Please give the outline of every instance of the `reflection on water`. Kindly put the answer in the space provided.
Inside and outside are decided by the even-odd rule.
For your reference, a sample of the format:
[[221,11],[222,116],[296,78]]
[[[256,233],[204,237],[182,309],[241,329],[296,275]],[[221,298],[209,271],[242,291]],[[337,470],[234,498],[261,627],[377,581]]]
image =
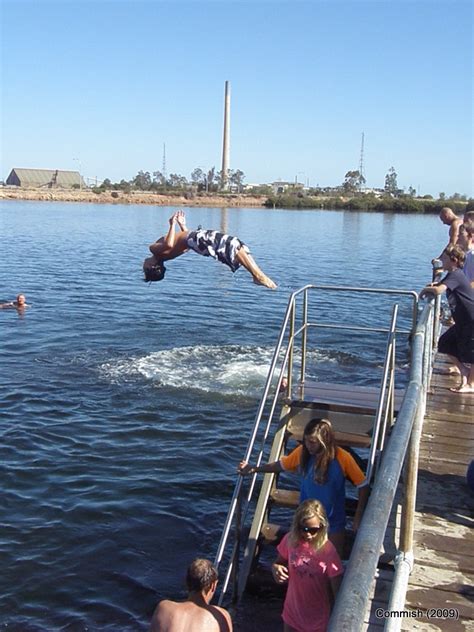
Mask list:
[[[0,279],[5,297],[24,292],[32,306],[20,320],[15,310],[0,310],[2,352],[0,473],[2,478],[0,550],[3,562],[0,583],[0,621],[8,630],[145,630],[157,599],[182,595],[182,572],[195,554],[213,558],[235,479],[235,466],[244,451],[290,291],[308,283],[420,289],[430,277],[430,258],[440,250],[447,236],[435,217],[401,216],[347,212],[188,208],[188,226],[214,228],[236,235],[248,244],[261,268],[280,284],[275,293],[256,286],[243,270],[233,275],[225,266],[191,253],[169,263],[166,281],[149,286],[141,281],[141,264],[149,244],[165,231],[172,208],[20,202],[5,203],[0,214],[4,236]],[[320,380],[377,384],[385,346],[341,331],[315,329],[309,343],[308,374]],[[365,322],[390,321],[391,303],[387,298],[369,301],[325,294],[312,305],[311,319],[328,322]],[[402,377],[407,359],[407,349],[401,343],[398,360]],[[409,322],[410,308],[402,304],[402,318]]]

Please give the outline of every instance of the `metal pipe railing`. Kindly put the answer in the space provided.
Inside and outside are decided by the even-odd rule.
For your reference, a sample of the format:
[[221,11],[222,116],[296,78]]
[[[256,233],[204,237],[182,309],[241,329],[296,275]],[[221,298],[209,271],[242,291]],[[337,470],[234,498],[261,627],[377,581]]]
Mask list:
[[[417,497],[417,484],[420,443],[426,406],[426,396],[432,369],[433,351],[431,344],[436,313],[436,303],[432,301],[431,317],[426,322],[423,356],[423,375],[421,396],[415,417],[406,459],[404,493],[401,517],[399,551],[395,559],[395,570],[390,597],[387,609],[391,611],[400,611],[404,608],[409,577],[414,567],[414,553],[413,549],[416,497]],[[384,632],[398,632],[401,628],[401,618],[393,617],[386,620],[384,628]]]
[[[356,538],[350,559],[328,628],[328,632],[357,632],[365,627],[364,618],[368,605],[373,582],[382,545],[409,441],[420,404],[420,400],[426,387],[424,383],[425,373],[424,369],[425,345],[431,345],[429,322],[433,315],[433,304],[429,303],[424,309],[412,341],[412,364],[409,384],[390,439],[384,452],[380,468]],[[405,563],[399,567],[406,568]]]
[[391,352],[395,337],[396,326],[398,311],[398,305],[394,305],[393,309],[389,336],[387,342],[385,356],[383,375],[380,388],[376,415],[371,445],[366,474],[367,481],[370,482],[379,440],[379,434],[383,411],[387,384],[387,380],[389,375],[390,361],[393,357]]

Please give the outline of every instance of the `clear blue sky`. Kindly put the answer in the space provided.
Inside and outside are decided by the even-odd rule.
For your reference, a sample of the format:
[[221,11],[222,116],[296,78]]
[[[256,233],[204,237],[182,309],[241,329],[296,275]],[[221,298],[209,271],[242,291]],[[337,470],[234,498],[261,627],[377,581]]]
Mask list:
[[268,182],[280,179],[332,186],[341,183],[347,170],[359,168],[361,133],[365,133],[365,173],[368,186],[383,186],[385,174],[392,165],[397,169],[399,186],[420,188],[421,194],[457,193],[473,195],[473,3],[462,0],[424,0],[230,1],[161,2],[157,0],[57,1],[2,0],[2,125],[1,178],[6,178],[12,167],[77,169],[80,162],[84,176],[115,180],[133,178],[139,170],[161,171],[163,146],[166,142],[167,172],[189,176],[194,167],[221,167],[224,81],[231,81],[231,168],[244,170],[247,182]]

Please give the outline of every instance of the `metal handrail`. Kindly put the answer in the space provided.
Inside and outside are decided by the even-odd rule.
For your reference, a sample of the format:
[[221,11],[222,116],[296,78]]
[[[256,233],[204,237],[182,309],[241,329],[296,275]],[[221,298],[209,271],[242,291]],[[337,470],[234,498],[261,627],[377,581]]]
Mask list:
[[[267,403],[269,399],[272,383],[277,371],[278,360],[282,351],[288,329],[288,337],[285,354],[281,362],[276,386],[266,423],[262,441],[262,445],[257,460],[258,466],[263,456],[265,443],[268,436],[276,408],[285,370],[287,370],[287,379],[286,394],[290,394],[292,390],[293,366],[293,358],[296,337],[301,335],[301,362],[300,381],[304,383],[305,375],[307,332],[310,327],[319,327],[336,328],[331,324],[308,322],[308,294],[310,290],[342,291],[356,293],[372,293],[403,296],[410,296],[413,301],[413,313],[412,322],[416,322],[415,317],[417,312],[418,296],[414,291],[385,289],[318,285],[306,285],[290,295],[260,402],[257,411],[254,424],[244,457],[244,461],[249,461],[252,454]],[[243,480],[240,475],[236,483],[214,562],[217,568],[221,564],[230,534],[232,525],[241,496]],[[234,564],[234,559],[238,552],[238,548],[234,546],[220,594],[220,604],[227,589]],[[244,522],[253,494],[257,475],[253,475],[247,497],[243,506],[239,508]],[[297,299],[303,295],[303,325],[295,330]],[[410,333],[405,330],[397,330],[392,321],[391,329],[383,329],[372,327],[361,327],[359,330],[377,332],[392,332],[393,337],[397,333]]]
[[[412,516],[408,517],[406,510],[412,513],[414,509],[413,481],[414,465],[417,461],[416,453],[433,359],[432,344],[436,312],[434,300],[430,300],[421,314],[412,342],[412,356],[410,381],[391,436],[383,455],[381,465],[358,531],[352,552],[328,627],[328,632],[356,632],[363,629],[365,616],[370,598],[370,594],[380,553],[404,460],[411,437],[413,437],[410,454],[412,472],[409,484],[412,489],[410,496],[410,506],[405,508],[405,520],[411,520],[411,525],[405,524],[402,546],[408,549],[401,551],[405,560],[410,561],[413,532]],[[400,574],[406,575],[407,564],[399,564],[393,586],[400,592]]]
[[[379,397],[374,425],[374,432],[372,438],[371,446],[366,473],[366,480],[370,482],[378,445],[382,447],[384,440],[383,436],[379,436],[382,419],[382,415],[384,411],[385,398],[387,387],[387,383],[394,369],[394,354],[391,352],[395,344],[396,326],[398,311],[398,305],[394,305],[393,309],[389,335],[387,343],[381,387],[379,393]],[[387,408],[393,395],[393,390],[389,392]]]

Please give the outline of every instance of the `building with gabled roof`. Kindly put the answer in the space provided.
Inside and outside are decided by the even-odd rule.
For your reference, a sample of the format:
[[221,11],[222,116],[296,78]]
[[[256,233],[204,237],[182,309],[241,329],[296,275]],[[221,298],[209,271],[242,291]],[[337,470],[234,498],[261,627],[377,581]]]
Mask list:
[[85,188],[84,180],[78,171],[53,170],[43,169],[33,169],[13,168],[6,181],[6,185],[11,185],[26,188],[60,188],[69,189],[75,187]]

